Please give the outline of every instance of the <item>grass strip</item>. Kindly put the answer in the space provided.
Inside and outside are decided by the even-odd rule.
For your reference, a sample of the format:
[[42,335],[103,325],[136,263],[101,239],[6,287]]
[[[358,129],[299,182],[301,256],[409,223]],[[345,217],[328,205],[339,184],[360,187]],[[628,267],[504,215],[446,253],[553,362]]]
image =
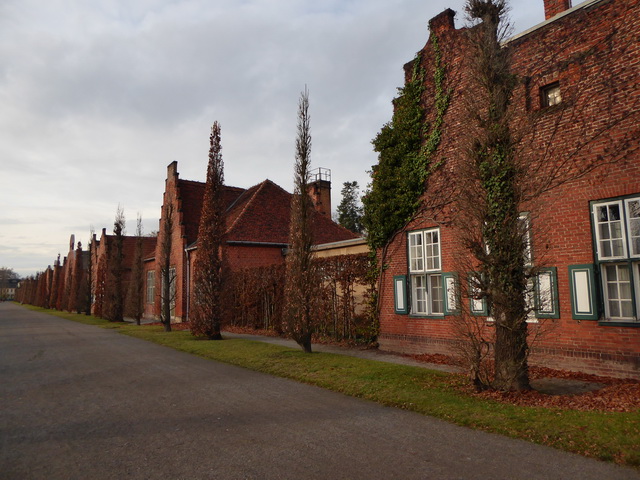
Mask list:
[[624,413],[581,411],[515,406],[478,398],[461,391],[459,387],[467,381],[462,376],[415,367],[382,362],[329,353],[304,354],[301,350],[241,339],[229,339],[222,341],[209,341],[193,337],[189,332],[181,331],[165,332],[160,326],[140,326],[124,323],[115,323],[89,316],[30,307],[34,310],[90,325],[114,329],[121,333],[210,359],[277,376],[291,379],[382,404],[436,417],[459,425],[530,441],[586,456],[640,468],[640,411]]

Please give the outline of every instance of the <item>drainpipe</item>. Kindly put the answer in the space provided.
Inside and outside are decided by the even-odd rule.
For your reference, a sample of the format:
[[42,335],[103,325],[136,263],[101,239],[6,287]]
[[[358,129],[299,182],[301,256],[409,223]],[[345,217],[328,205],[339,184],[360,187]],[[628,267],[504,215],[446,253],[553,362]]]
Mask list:
[[186,313],[185,317],[187,322],[189,321],[190,295],[190,265],[189,252],[187,248],[185,248],[186,260]]

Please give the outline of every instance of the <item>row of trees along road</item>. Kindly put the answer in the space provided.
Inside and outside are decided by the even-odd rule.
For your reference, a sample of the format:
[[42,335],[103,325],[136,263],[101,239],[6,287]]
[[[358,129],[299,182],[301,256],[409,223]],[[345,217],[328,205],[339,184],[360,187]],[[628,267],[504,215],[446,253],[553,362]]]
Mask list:
[[[462,221],[462,242],[477,273],[474,297],[483,298],[490,304],[495,326],[492,375],[482,376],[477,363],[475,381],[480,388],[490,387],[502,390],[529,389],[528,362],[529,348],[526,320],[530,309],[526,301],[530,279],[536,272],[525,264],[527,230],[519,219],[522,205],[550,190],[597,167],[594,162],[571,169],[560,167],[543,175],[544,183],[532,185],[530,180],[541,178],[540,171],[533,171],[526,165],[551,165],[545,157],[535,162],[525,156],[518,143],[523,137],[512,133],[511,99],[519,78],[513,75],[509,43],[503,43],[508,6],[506,0],[467,0],[465,7],[469,22],[468,39],[473,99],[457,99],[468,103],[469,145],[461,158],[462,166],[450,190],[441,192],[438,208],[447,206],[466,214],[451,222]],[[431,41],[435,54],[435,122],[426,127],[424,72],[417,57],[413,74],[394,102],[394,116],[373,141],[380,160],[372,169],[372,181],[363,199],[364,218],[357,206],[357,182],[345,182],[343,190],[343,201],[338,209],[340,223],[354,231],[367,230],[369,245],[377,255],[377,275],[381,282],[388,246],[424,208],[434,207],[421,201],[431,175],[440,165],[431,163],[443,133],[443,119],[452,99],[453,86],[447,86],[446,67],[441,57],[437,38],[432,31]],[[309,177],[311,144],[308,90],[304,90],[299,100],[289,252],[286,261],[284,318],[287,331],[307,352],[311,352],[311,336],[313,329],[310,312],[318,283],[311,258],[312,235],[310,226],[311,202],[306,194]],[[194,310],[192,318],[192,334],[220,340],[222,310],[222,277],[225,264],[222,257],[223,225],[221,202],[223,168],[219,125],[216,121],[212,127],[206,188],[198,240],[199,244],[194,272]],[[172,287],[176,275],[169,266],[174,217],[173,206],[165,201],[162,236],[162,322],[170,330]],[[584,150],[588,138],[576,147]],[[114,232],[117,237],[119,220],[117,216]],[[117,279],[117,270],[110,275]]]

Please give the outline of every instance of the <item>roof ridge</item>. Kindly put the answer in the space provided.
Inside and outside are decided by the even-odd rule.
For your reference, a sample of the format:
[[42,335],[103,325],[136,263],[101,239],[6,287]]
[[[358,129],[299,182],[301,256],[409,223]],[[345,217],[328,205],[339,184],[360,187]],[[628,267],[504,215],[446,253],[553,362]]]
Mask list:
[[207,182],[203,182],[195,180],[191,180],[179,178],[178,181],[179,182],[186,182],[200,184],[205,185],[206,183]]
[[[206,181],[204,182],[195,180],[183,179],[179,178],[179,182],[187,182],[196,184],[201,185],[206,185]],[[245,191],[246,189],[242,187],[233,186],[229,185],[223,185],[224,188]]]
[[294,195],[290,192],[289,192],[282,187],[278,184],[267,178],[263,183],[268,183],[276,187],[280,190],[288,194],[289,195]]
[[226,208],[225,213],[230,212],[241,200],[250,190],[258,185],[255,185],[247,189],[242,189],[242,191],[238,197],[236,197],[230,205]]
[[237,224],[252,203],[252,202],[260,191],[264,188],[265,184],[270,180],[265,180],[244,191],[233,204],[227,211],[228,212],[230,211],[232,206],[236,204],[243,195],[251,190],[252,188],[257,187],[245,204],[240,213],[236,217],[233,223],[227,228],[226,233],[230,232]]

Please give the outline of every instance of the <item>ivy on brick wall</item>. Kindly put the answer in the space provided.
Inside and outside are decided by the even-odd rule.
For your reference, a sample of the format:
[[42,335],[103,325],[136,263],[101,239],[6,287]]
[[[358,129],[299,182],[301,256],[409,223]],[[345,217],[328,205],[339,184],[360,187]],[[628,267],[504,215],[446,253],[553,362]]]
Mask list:
[[411,78],[399,91],[399,95],[394,101],[394,112],[391,122],[385,124],[372,142],[375,151],[379,153],[379,163],[373,166],[371,173],[372,179],[369,189],[363,199],[364,209],[364,221],[368,234],[369,245],[374,251],[387,245],[392,239],[415,215],[420,205],[420,197],[424,192],[429,175],[438,165],[432,162],[432,158],[440,143],[444,116],[450,104],[451,92],[445,89],[446,70],[442,57],[437,37],[431,34],[431,43],[434,54],[434,71],[433,84],[434,88],[433,121],[429,125],[423,98],[426,89],[425,78],[425,70],[420,52],[414,60]]
[[423,98],[426,90],[425,74],[421,52],[414,58],[411,77],[399,91],[399,95],[394,101],[394,112],[391,122],[385,124],[372,142],[375,151],[379,153],[378,164],[373,166],[371,172],[372,181],[363,199],[364,211],[363,223],[367,231],[368,242],[372,253],[370,277],[378,285],[371,297],[372,316],[377,318],[379,307],[379,291],[386,259],[386,249],[396,235],[404,229],[417,213],[430,175],[439,165],[433,157],[441,141],[444,117],[449,107],[452,91],[446,88],[446,66],[443,60],[437,36],[432,33],[430,40],[433,52],[433,86],[432,123],[427,122],[427,109]]

